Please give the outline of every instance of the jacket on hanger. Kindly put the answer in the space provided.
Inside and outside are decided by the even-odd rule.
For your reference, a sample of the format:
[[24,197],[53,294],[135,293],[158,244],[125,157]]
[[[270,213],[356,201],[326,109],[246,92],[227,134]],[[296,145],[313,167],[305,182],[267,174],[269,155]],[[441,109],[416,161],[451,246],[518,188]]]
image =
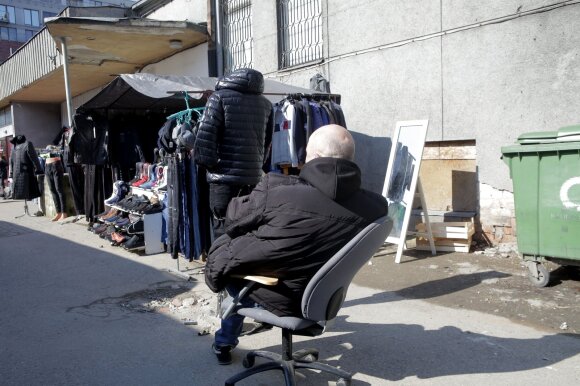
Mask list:
[[12,188],[13,190],[13,199],[21,199],[30,200],[41,196],[41,194],[38,182],[36,178],[36,174],[42,174],[43,170],[37,153],[32,143],[26,140],[26,136],[19,135],[10,140],[14,147],[10,156],[10,176],[13,180]]

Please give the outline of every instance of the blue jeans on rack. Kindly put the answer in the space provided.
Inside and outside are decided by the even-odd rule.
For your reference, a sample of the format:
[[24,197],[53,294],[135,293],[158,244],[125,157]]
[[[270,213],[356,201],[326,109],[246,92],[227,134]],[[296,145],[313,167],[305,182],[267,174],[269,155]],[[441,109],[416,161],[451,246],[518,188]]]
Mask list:
[[[237,346],[239,342],[238,338],[242,332],[243,324],[245,317],[236,313],[232,313],[228,318],[221,320],[221,328],[215,332],[215,347],[218,348],[226,346],[229,346],[233,348]],[[247,295],[238,302],[245,308],[263,308],[262,306],[252,300]],[[235,297],[241,291],[240,287],[233,285],[227,285],[226,290],[230,296]]]

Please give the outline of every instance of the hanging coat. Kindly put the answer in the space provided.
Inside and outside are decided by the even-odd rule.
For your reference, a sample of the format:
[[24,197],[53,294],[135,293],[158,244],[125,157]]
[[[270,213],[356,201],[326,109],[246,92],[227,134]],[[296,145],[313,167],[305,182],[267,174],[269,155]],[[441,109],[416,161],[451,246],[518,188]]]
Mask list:
[[36,178],[36,174],[42,174],[43,172],[38,156],[32,143],[26,140],[26,136],[20,135],[13,138],[11,142],[15,145],[10,157],[10,176],[13,180],[12,187],[13,195],[13,199],[19,199],[30,200],[41,196],[38,182]]

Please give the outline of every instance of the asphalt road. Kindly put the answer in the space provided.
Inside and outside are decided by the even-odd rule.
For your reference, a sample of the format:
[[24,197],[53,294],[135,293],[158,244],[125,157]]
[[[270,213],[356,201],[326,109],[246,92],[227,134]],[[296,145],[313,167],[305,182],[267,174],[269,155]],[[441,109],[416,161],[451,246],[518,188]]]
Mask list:
[[[80,225],[51,223],[48,218],[14,217],[22,212],[22,202],[0,201],[0,385],[220,385],[230,375],[240,371],[242,353],[253,348],[280,350],[280,331],[275,330],[242,338],[231,366],[218,366],[209,350],[211,335],[199,335],[205,325],[185,325],[181,316],[167,307],[148,309],[138,301],[151,302],[152,294],[162,293],[165,302],[194,295],[199,299],[198,320],[212,320],[206,313],[213,297],[199,276],[188,282],[166,270],[176,268],[176,263],[167,255],[139,256],[108,245]],[[458,385],[508,384],[513,385],[580,384],[580,338],[564,331],[549,331],[486,312],[442,305],[421,298],[405,297],[402,291],[367,288],[371,282],[356,280],[335,324],[329,332],[314,339],[296,338],[296,349],[312,346],[321,349],[321,359],[355,373],[352,385],[384,385],[396,382],[401,384]],[[306,372],[298,376],[298,385],[327,385],[335,381],[325,375]],[[240,385],[282,385],[280,374],[268,373]],[[378,270],[365,274],[379,281],[386,273]],[[385,260],[384,269],[394,266]],[[182,262],[180,269],[192,268]]]

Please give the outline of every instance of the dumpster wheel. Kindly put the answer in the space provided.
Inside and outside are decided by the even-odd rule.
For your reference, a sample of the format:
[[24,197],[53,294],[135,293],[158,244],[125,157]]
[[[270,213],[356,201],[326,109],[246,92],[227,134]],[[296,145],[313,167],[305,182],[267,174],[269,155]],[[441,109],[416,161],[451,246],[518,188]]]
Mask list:
[[540,263],[534,262],[529,262],[528,265],[529,272],[528,277],[533,284],[538,287],[545,287],[549,283],[550,277],[550,273],[546,267]]

